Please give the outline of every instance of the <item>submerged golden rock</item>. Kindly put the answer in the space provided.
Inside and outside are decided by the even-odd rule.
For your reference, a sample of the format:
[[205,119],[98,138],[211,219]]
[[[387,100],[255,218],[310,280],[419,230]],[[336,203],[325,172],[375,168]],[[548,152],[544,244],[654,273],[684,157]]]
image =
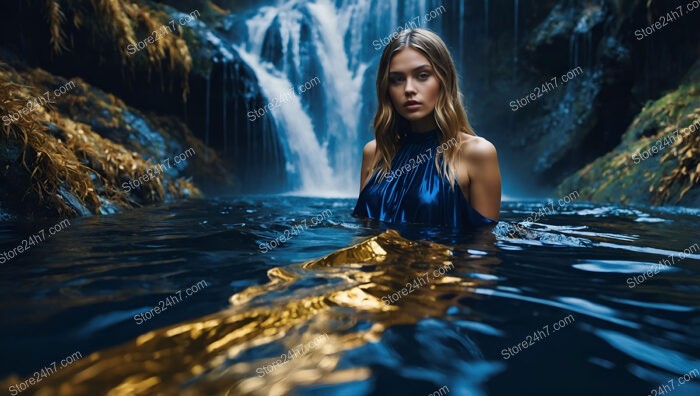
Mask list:
[[[499,261],[496,257],[467,255],[456,259],[450,247],[436,243],[408,241],[395,231],[389,230],[379,235],[312,261],[269,270],[270,282],[249,288],[231,297],[231,308],[201,318],[143,334],[131,342],[92,354],[64,368],[37,385],[38,395],[94,395],[175,394],[282,395],[304,385],[342,383],[366,379],[372,374],[369,367],[337,368],[345,352],[380,340],[384,331],[391,326],[415,324],[423,318],[443,317],[447,308],[461,303],[465,296],[476,298],[473,290],[491,282],[469,277],[472,272],[486,273]],[[9,377],[4,383],[14,384],[18,379]],[[280,353],[270,357],[271,350],[276,350]],[[301,280],[305,286],[293,288]]]

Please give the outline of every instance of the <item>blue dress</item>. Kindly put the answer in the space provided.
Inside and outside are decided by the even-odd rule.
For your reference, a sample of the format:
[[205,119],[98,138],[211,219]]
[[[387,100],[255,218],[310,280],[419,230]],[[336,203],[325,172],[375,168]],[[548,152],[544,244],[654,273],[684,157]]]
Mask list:
[[[435,166],[435,156],[440,145],[439,129],[423,133],[407,132],[402,135],[400,148],[392,161],[391,170],[380,182],[378,178],[378,171],[375,171],[361,191],[352,216],[378,220],[389,223],[398,224],[420,223],[435,226],[445,226],[457,229],[470,229],[483,225],[494,224],[495,221],[483,216],[471,207],[455,179],[454,190],[445,175],[441,176]],[[449,150],[455,147],[448,142],[441,146]],[[438,163],[442,166],[442,155]]]

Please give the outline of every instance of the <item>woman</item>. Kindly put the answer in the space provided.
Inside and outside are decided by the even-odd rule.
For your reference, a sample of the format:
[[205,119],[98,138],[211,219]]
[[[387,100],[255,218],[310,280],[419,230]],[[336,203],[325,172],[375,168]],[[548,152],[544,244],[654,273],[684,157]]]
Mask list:
[[361,190],[353,215],[394,223],[416,223],[451,226],[460,229],[495,223],[498,219],[501,199],[501,183],[496,150],[491,143],[475,134],[470,125],[462,103],[454,64],[445,44],[436,34],[424,29],[404,30],[386,46],[380,59],[376,83],[378,107],[374,119],[375,140],[366,144],[363,151],[360,185]]

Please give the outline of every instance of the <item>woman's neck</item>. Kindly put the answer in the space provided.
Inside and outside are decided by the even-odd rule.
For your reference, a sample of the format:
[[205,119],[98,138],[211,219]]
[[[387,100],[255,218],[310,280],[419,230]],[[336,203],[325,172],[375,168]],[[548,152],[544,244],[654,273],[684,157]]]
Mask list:
[[411,132],[418,133],[422,133],[431,131],[437,128],[437,124],[434,119],[432,115],[411,123]]

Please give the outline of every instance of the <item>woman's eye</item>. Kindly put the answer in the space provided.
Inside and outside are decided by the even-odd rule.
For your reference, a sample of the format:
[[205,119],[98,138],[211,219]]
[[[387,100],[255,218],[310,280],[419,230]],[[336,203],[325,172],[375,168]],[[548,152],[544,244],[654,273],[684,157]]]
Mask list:
[[428,73],[422,73],[420,74],[419,75],[419,79],[424,80],[425,80],[431,75]]
[[389,79],[390,83],[395,84],[399,83],[403,81],[403,78],[401,77],[392,77]]

